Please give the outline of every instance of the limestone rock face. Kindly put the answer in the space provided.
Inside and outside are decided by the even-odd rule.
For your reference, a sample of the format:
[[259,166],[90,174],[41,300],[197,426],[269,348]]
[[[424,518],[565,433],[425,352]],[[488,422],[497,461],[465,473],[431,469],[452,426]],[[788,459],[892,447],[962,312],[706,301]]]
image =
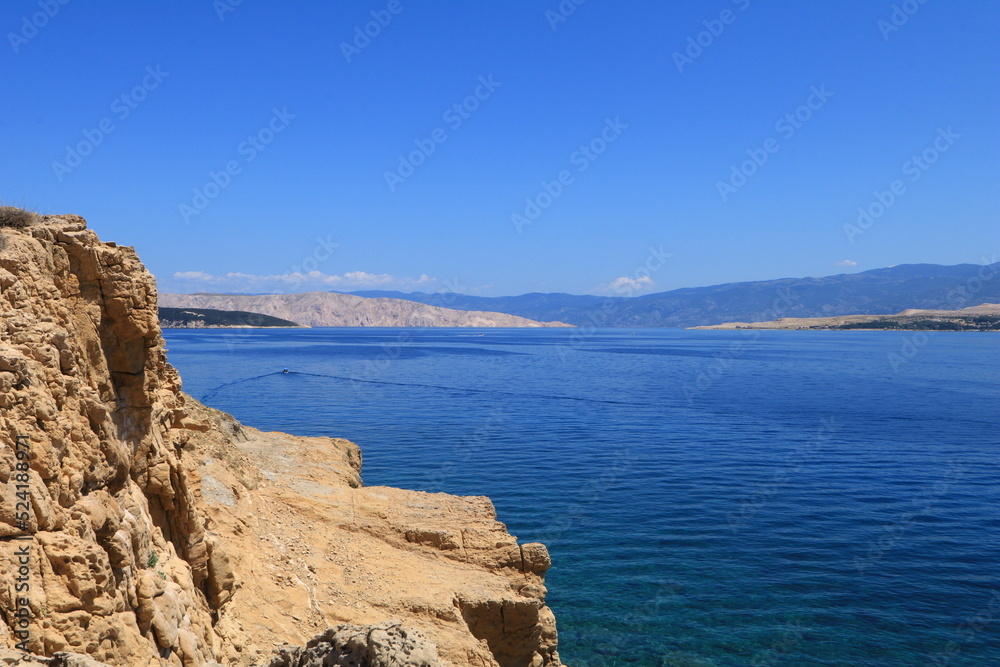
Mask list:
[[443,664],[440,660],[435,647],[418,632],[401,627],[400,623],[388,622],[370,626],[357,626],[346,624],[328,630],[309,641],[304,648],[280,649],[267,667],[351,667],[357,665],[368,665],[372,667],[437,667]]
[[[544,601],[543,575],[550,561],[543,545],[519,545],[497,520],[490,500],[362,486],[360,449],[338,438],[307,438],[257,431],[182,394],[178,373],[169,365],[158,326],[156,285],[131,248],[101,242],[77,216],[47,216],[24,230],[4,230],[0,253],[0,582],[0,647],[25,647],[38,657],[74,653],[111,666],[170,665],[185,667],[268,664],[275,646],[306,645],[298,654],[287,648],[282,655],[310,661],[322,643],[405,664],[404,657],[457,665],[559,665],[554,618]],[[23,593],[14,583],[26,567],[31,589]],[[347,625],[367,626],[364,647]],[[84,665],[64,656],[36,664]],[[24,623],[14,615],[25,599],[30,618]],[[30,512],[16,493],[27,489]]]
[[0,648],[0,665],[7,667],[110,667],[105,663],[98,662],[85,655],[75,653],[61,652],[57,653],[51,658],[37,656],[14,650],[4,648]]
[[312,327],[463,327],[493,328],[498,327],[565,327],[572,326],[561,322],[541,322],[503,313],[479,311],[463,311],[392,298],[372,298],[327,292],[309,292],[296,294],[278,295],[160,294],[160,306],[174,308],[204,308],[220,310],[241,310],[293,321],[300,325]]
[[[195,482],[178,452],[188,432],[179,424],[185,410],[178,375],[167,363],[158,328],[155,285],[131,249],[101,243],[79,217],[51,218],[20,232],[4,232],[7,243],[0,257],[0,433],[3,443],[0,481],[6,482],[0,502],[0,536],[30,533],[31,613],[29,651],[41,655],[73,650],[110,663],[156,664],[201,665],[215,655],[217,641],[203,590],[210,578],[203,518],[195,493]],[[24,526],[18,526],[15,487],[11,480],[18,437],[30,454],[29,480],[31,513]],[[4,582],[12,582],[13,551],[25,542],[6,540],[0,569]],[[15,610],[15,589],[10,583],[0,588],[0,609]],[[6,644],[15,645],[9,622],[0,626]]]

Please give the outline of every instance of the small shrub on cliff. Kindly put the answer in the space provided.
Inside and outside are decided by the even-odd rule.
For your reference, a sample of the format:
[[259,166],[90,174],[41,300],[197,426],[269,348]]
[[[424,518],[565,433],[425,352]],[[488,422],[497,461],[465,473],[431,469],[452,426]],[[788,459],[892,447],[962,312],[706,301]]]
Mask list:
[[0,206],[0,227],[7,228],[21,229],[28,226],[37,220],[38,216],[34,213],[20,208],[8,206]]

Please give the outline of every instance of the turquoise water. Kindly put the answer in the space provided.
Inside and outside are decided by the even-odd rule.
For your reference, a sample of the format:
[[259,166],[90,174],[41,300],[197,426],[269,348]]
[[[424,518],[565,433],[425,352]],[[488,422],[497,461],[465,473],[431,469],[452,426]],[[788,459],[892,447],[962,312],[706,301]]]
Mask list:
[[545,541],[553,556],[548,599],[559,621],[561,656],[570,665],[1000,665],[1000,336],[974,333],[621,330],[316,329],[312,330],[167,330],[170,361],[182,372],[186,391],[260,429],[348,437],[363,446],[366,484],[492,497],[502,520],[522,542]]

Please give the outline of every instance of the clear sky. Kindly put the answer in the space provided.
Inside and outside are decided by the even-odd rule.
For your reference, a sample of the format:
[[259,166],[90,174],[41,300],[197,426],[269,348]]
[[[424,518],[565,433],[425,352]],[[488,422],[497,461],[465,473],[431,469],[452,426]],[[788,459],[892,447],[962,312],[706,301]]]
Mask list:
[[[538,291],[641,293],[724,282],[852,272],[903,263],[976,263],[1000,253],[1000,39],[1000,4],[992,0],[653,1],[543,0],[409,2],[217,0],[5,0],[0,7],[2,87],[0,198],[47,213],[80,213],[104,239],[135,246],[164,291],[443,290],[499,295]],[[305,281],[287,275],[318,271]]]

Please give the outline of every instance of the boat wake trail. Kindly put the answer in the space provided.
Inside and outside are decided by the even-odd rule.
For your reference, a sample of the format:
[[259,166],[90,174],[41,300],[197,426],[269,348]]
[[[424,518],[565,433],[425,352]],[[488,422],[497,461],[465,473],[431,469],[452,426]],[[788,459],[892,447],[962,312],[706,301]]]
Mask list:
[[212,389],[201,397],[200,401],[204,403],[214,396],[220,391],[228,387],[254,381],[275,375],[280,375],[285,374],[285,371],[277,371],[277,372],[251,377],[222,384]]

